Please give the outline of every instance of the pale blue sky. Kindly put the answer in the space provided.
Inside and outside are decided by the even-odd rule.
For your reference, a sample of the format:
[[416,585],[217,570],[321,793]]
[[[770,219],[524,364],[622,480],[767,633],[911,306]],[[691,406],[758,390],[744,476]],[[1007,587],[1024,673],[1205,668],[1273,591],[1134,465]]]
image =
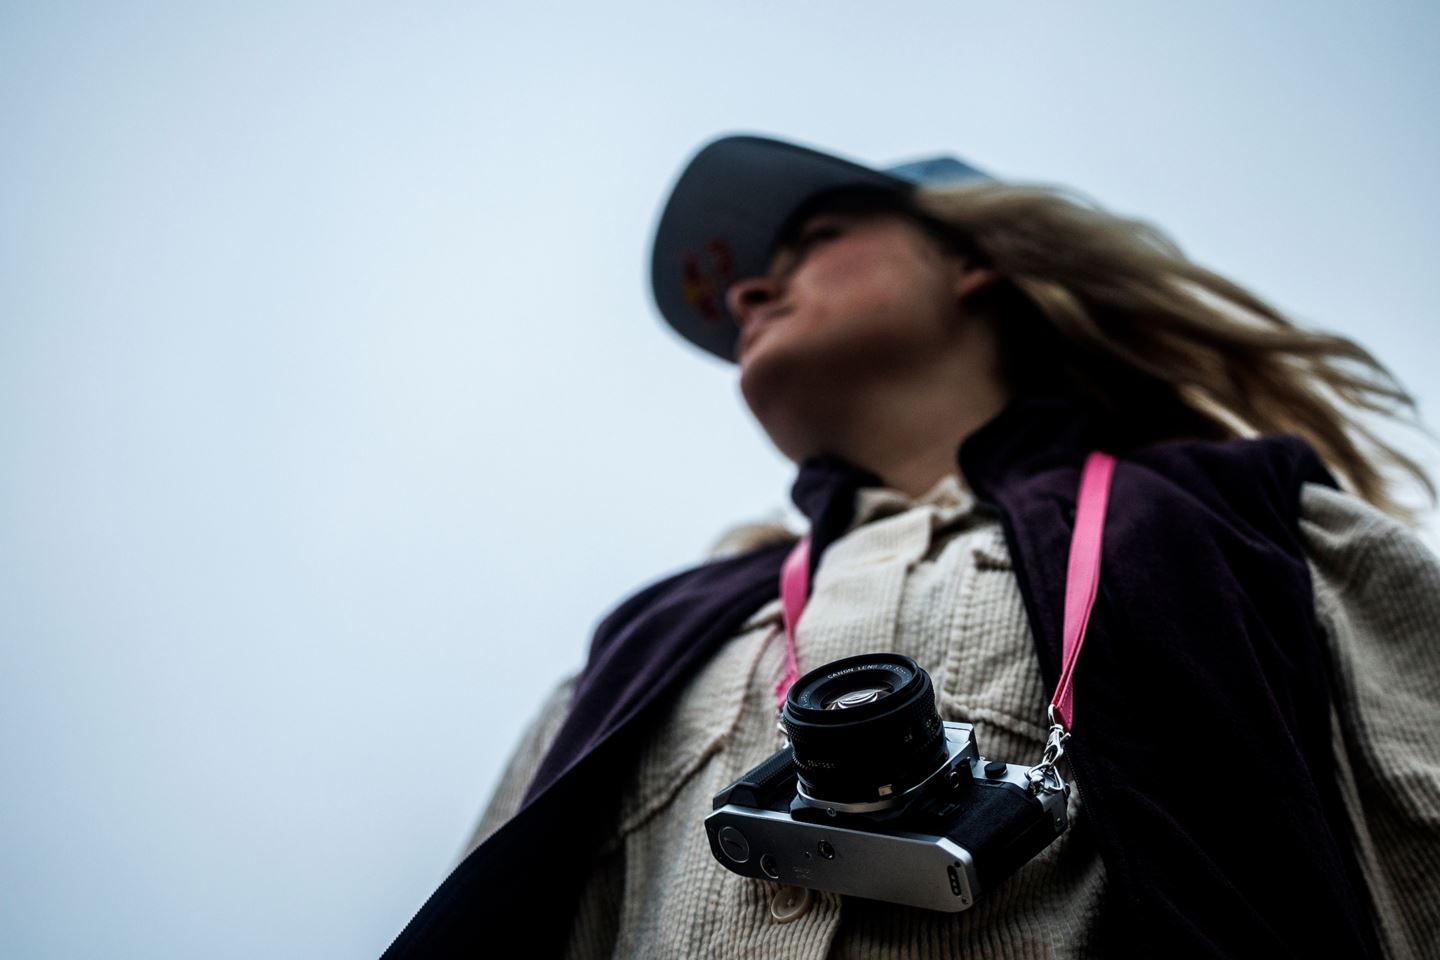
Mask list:
[[881,166],[946,151],[1008,179],[1064,184],[1167,229],[1193,258],[1247,285],[1301,322],[1358,337],[1418,395],[1434,424],[1440,143],[1432,113],[1440,91],[1440,10],[1423,2],[973,3],[327,4],[0,3],[0,830],[0,952],[16,958],[366,957],[379,954],[451,867],[519,732],[553,682],[580,664],[593,625],[629,592],[698,559],[724,526],[786,507],[792,471],[748,415],[732,368],[692,348],[662,326],[644,276],[657,207],[685,158],[715,134],[777,134]]

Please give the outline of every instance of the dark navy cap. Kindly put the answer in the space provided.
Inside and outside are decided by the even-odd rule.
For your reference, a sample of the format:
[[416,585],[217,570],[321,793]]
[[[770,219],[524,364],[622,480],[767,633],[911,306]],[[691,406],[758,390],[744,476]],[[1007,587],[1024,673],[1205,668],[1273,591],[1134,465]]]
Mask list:
[[652,294],[661,315],[682,337],[727,362],[733,362],[740,328],[725,303],[725,290],[736,280],[765,273],[784,227],[807,200],[837,189],[866,188],[905,193],[920,185],[943,185],[995,178],[953,157],[940,156],[877,169],[792,143],[756,135],[727,135],[709,142],[692,157],[674,184],[655,230],[651,267]]

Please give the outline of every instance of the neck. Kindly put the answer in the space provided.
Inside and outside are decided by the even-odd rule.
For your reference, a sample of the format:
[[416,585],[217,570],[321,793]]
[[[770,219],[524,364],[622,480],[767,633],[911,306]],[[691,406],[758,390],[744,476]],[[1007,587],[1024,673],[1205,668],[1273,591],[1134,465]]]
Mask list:
[[993,383],[979,385],[962,395],[887,390],[881,394],[858,398],[853,409],[827,419],[831,427],[817,445],[801,451],[795,462],[815,453],[833,454],[880,477],[886,486],[916,500],[947,476],[956,476],[964,486],[969,484],[958,464],[958,451],[963,440],[998,414],[1009,402],[1009,395]]
[[994,324],[981,318],[972,323],[956,324],[952,338],[926,357],[887,357],[883,349],[877,356],[847,363],[798,362],[751,365],[742,370],[740,389],[777,448],[797,466],[816,456],[834,456],[879,478],[884,485],[917,499],[945,477],[955,475],[964,486],[971,486],[958,462],[961,443],[1006,408],[1012,397],[1000,367]]

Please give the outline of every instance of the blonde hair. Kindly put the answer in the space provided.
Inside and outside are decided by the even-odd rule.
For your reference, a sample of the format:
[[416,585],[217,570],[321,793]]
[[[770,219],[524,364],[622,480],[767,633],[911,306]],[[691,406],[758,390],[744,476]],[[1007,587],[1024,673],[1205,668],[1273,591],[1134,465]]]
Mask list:
[[947,188],[923,187],[910,195],[910,209],[945,245],[995,269],[1005,281],[984,290],[1000,339],[1005,376],[1013,390],[1061,388],[1091,401],[1141,439],[1189,436],[1222,439],[1285,432],[1306,438],[1347,489],[1410,526],[1419,526],[1417,513],[1394,498],[1395,481],[1383,475],[1377,464],[1395,466],[1418,482],[1435,506],[1437,489],[1419,463],[1379,439],[1355,414],[1358,409],[1398,419],[1397,409],[1409,408],[1414,426],[1436,439],[1419,421],[1415,400],[1382,363],[1352,339],[1333,333],[1304,330],[1250,291],[1189,260],[1171,238],[1150,223],[1115,215],[1069,188],[982,181]]

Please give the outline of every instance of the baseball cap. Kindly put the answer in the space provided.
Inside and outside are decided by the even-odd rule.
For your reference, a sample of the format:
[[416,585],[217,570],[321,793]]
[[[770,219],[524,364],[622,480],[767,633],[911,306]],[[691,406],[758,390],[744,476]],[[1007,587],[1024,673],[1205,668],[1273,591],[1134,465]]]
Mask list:
[[952,156],[935,156],[878,169],[805,146],[760,135],[738,134],[714,138],[691,157],[674,184],[660,214],[654,236],[651,265],[651,290],[661,317],[685,339],[725,361],[734,363],[739,327],[725,303],[725,291],[735,280],[765,273],[784,229],[797,211],[818,195],[836,190],[865,189],[906,194],[921,185],[945,185],[996,178]]

